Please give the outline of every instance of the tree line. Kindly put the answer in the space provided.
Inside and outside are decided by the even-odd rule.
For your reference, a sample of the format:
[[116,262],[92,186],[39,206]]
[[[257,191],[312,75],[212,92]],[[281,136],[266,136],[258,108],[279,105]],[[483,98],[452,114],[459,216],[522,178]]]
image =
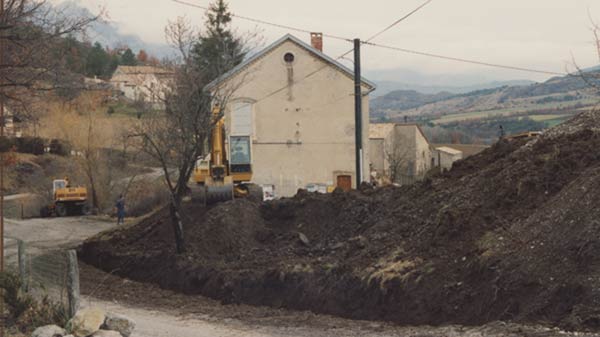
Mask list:
[[103,79],[110,79],[118,66],[156,65],[160,64],[159,60],[155,57],[149,55],[145,50],[141,50],[136,54],[130,47],[112,48],[105,46],[98,42],[93,43],[79,41],[73,36],[66,36],[58,48],[64,56],[65,66],[74,73],[83,75],[87,77],[95,77]]

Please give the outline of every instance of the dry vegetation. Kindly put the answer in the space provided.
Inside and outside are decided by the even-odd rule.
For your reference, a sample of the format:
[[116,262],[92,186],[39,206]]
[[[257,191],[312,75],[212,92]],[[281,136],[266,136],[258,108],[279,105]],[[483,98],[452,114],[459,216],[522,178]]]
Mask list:
[[135,150],[134,138],[129,137],[130,130],[137,121],[134,117],[116,114],[108,114],[108,93],[94,91],[82,93],[77,97],[69,101],[48,94],[44,104],[36,104],[37,117],[34,123],[29,123],[28,134],[38,136],[47,140],[58,139],[67,147],[71,155],[61,156],[48,154],[41,156],[19,154],[15,163],[8,169],[7,190],[8,194],[27,193],[39,194],[42,198],[23,199],[13,206],[9,216],[20,216],[21,203],[25,209],[25,216],[37,215],[41,205],[51,200],[52,180],[68,176],[74,185],[87,186],[90,198],[90,206],[99,212],[111,212],[114,202],[119,194],[124,193],[131,201],[127,204],[134,214],[139,215],[163,204],[167,200],[163,193],[164,185],[159,181],[147,181],[140,177],[134,182],[134,178],[149,171],[146,164]]

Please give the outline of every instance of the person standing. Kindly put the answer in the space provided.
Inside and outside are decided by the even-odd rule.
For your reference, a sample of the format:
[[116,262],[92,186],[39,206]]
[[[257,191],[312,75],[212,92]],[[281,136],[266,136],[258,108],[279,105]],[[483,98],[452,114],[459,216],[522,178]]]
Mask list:
[[122,194],[120,194],[118,199],[116,203],[115,207],[117,211],[117,225],[122,224],[124,224],[125,212],[125,200]]

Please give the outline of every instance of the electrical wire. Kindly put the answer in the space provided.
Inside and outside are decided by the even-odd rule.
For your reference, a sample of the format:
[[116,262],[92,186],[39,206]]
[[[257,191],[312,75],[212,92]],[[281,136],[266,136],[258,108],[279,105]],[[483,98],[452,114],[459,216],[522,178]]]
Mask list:
[[[506,65],[468,59],[431,53],[375,43],[371,41],[380,36],[407,19],[432,2],[434,0],[427,0],[419,6],[383,29],[370,37],[366,40],[361,42],[361,44],[406,53],[451,61],[504,69],[557,76],[564,76],[566,73]],[[270,22],[263,20],[240,15],[232,14],[233,17],[249,21],[260,24],[267,25],[282,29],[305,33],[313,33],[309,30]],[[171,0],[173,2],[209,11],[208,7],[181,0]],[[309,78],[328,67],[328,64],[293,82],[297,84]],[[323,34],[324,37],[351,42],[353,42],[353,39],[330,34]],[[288,86],[287,85],[270,93],[257,101],[261,101],[273,96],[285,90]],[[334,59],[338,61],[355,50],[351,49]]]
[[563,73],[551,71],[536,69],[514,66],[506,65],[474,60],[436,54],[392,46],[374,43],[372,42],[364,42],[365,45],[392,50],[418,55],[441,59],[452,61],[472,64],[485,66],[520,71],[540,74],[561,76],[568,75],[567,73]]
[[414,14],[433,1],[434,0],[428,0],[415,9],[399,19],[379,32],[375,34],[365,41],[369,42],[386,32],[403,21],[407,19]]
[[[278,28],[288,30],[305,33],[313,33],[314,31],[304,29],[286,25],[270,22],[263,20],[249,17],[235,14],[231,14],[231,16],[240,19],[264,25],[267,25]],[[209,10],[209,8],[207,7],[185,1],[179,0],[170,0],[176,3],[188,6],[205,10]],[[339,36],[330,34],[323,34],[324,37],[350,42],[354,39]]]
[[[434,0],[428,0],[410,12],[375,34],[366,40],[367,43],[372,40],[381,35],[405,20],[416,13]],[[297,84],[309,78],[319,72],[329,67],[329,65],[324,65],[324,66],[306,75],[298,81],[294,81],[294,84]],[[258,102],[267,99],[285,90],[288,86],[287,85],[272,92],[260,99],[255,102]],[[335,58],[336,61],[342,59],[347,55],[353,52],[355,50],[352,48],[339,56]],[[298,29],[299,31],[308,32],[307,30]],[[354,41],[350,39],[345,40],[352,42]],[[172,1],[180,2],[180,0],[174,0]]]

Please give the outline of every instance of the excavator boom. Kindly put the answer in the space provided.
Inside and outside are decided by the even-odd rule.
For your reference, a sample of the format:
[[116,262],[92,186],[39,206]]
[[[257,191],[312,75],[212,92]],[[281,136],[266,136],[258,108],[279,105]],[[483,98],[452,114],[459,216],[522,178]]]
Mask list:
[[[202,159],[198,161],[193,175],[192,194],[192,199],[207,204],[232,200],[235,197],[245,197],[252,194],[262,199],[262,189],[259,193],[250,182],[252,180],[251,147],[250,136],[231,136],[228,143],[225,128],[225,119],[218,107],[213,110],[214,127],[211,133],[210,142],[210,154],[209,159]],[[228,153],[232,154],[230,159]],[[229,144],[229,151],[226,150]]]

